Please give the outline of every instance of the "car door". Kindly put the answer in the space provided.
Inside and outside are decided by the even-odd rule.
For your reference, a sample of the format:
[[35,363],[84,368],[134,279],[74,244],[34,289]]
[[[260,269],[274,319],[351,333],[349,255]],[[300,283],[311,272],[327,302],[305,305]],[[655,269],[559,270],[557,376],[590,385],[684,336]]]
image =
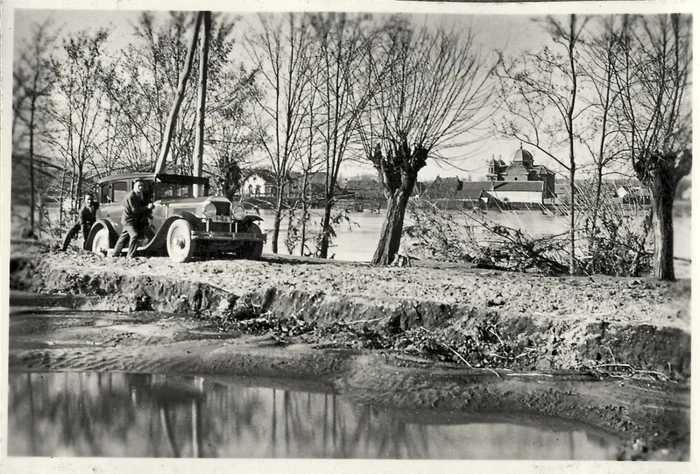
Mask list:
[[97,212],[98,219],[104,219],[109,221],[113,227],[118,236],[122,230],[122,225],[121,221],[123,209],[122,202],[128,192],[129,184],[127,180],[117,180],[104,183],[100,186],[100,205]]

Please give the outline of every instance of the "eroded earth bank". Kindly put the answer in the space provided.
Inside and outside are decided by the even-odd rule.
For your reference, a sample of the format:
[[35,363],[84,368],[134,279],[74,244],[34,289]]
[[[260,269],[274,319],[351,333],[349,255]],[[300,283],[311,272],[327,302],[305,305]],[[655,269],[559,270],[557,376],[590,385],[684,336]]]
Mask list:
[[620,438],[619,459],[688,459],[690,424],[690,280],[660,282],[650,279],[545,277],[536,275],[479,270],[466,266],[419,262],[408,268],[379,268],[361,264],[265,255],[261,261],[217,260],[175,264],[166,258],[105,259],[83,251],[58,252],[48,246],[14,242],[10,264],[11,305],[9,366],[11,371],[61,371],[84,370],[182,374],[247,375],[318,384],[358,401],[400,408],[455,410],[476,414],[501,412],[550,416],[599,428]]

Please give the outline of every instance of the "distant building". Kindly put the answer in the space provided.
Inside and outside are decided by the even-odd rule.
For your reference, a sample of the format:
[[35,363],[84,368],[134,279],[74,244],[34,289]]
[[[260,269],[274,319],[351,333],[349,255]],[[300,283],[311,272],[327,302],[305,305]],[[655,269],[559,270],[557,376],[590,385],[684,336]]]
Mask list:
[[[279,193],[273,173],[269,168],[257,168],[244,172],[240,193],[240,197],[257,205],[268,206],[274,206]],[[317,172],[309,175],[306,187],[306,200],[313,205],[319,205],[324,198],[327,175],[325,172]],[[295,201],[301,199],[302,195],[304,175],[296,171],[290,171],[284,186],[283,205],[290,205]],[[336,199],[344,197],[345,191],[336,184],[334,191]]]
[[245,174],[240,190],[241,195],[244,197],[263,198],[270,197],[274,197],[277,195],[272,172],[266,169],[261,168],[259,169],[254,169]]
[[522,145],[514,154],[511,164],[507,165],[503,160],[494,158],[489,161],[489,171],[487,177],[491,181],[542,183],[519,186],[510,185],[506,188],[501,188],[500,194],[507,193],[510,202],[538,203],[542,204],[551,203],[556,196],[555,187],[555,173],[542,165],[535,165],[533,155],[528,151],[523,149]]
[[507,164],[502,160],[493,158],[488,163],[487,181],[462,181],[458,178],[444,178],[438,177],[431,183],[427,184],[420,195],[435,202],[443,207],[450,208],[469,206],[477,206],[482,207],[490,205],[541,205],[553,203],[556,196],[555,191],[555,173],[542,165],[535,165],[532,154],[521,147],[515,152],[511,164]]
[[345,191],[353,196],[355,199],[367,201],[382,200],[382,201],[386,199],[382,186],[377,179],[372,179],[365,178],[361,179],[350,179],[345,182]]

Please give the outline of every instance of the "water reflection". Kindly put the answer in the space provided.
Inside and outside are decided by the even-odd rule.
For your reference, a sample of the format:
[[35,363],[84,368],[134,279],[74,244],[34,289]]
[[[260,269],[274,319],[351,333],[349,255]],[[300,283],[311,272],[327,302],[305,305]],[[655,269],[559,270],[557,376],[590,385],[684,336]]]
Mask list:
[[261,457],[479,459],[614,459],[614,445],[605,437],[576,430],[556,430],[502,423],[465,423],[444,413],[420,414],[384,410],[368,405],[357,405],[334,394],[284,390],[254,386],[240,380],[224,381],[194,377],[97,373],[9,373],[8,451],[10,455],[33,456],[220,457]]

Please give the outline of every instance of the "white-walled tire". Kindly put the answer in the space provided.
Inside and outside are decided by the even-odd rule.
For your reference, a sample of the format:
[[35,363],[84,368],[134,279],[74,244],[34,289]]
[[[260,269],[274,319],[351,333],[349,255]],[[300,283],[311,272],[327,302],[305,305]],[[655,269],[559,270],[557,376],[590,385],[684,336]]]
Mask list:
[[191,227],[188,221],[181,219],[173,221],[168,230],[166,241],[167,250],[168,254],[172,261],[179,263],[186,262],[192,259],[195,252],[196,242],[191,239]]
[[110,248],[109,237],[109,229],[102,227],[98,231],[94,236],[92,240],[91,247],[92,252],[101,256],[106,257],[108,254]]

